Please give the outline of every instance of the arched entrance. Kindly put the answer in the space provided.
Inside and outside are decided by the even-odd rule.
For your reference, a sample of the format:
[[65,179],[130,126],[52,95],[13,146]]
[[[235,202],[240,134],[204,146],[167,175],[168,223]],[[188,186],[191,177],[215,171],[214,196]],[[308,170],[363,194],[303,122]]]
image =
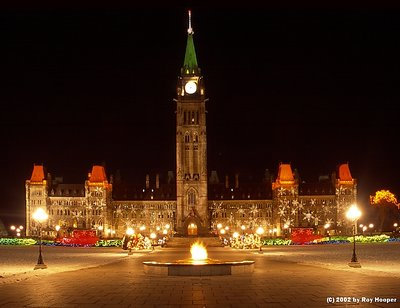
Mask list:
[[188,236],[197,236],[198,233],[197,224],[193,222],[191,223],[189,223],[187,227],[187,232]]

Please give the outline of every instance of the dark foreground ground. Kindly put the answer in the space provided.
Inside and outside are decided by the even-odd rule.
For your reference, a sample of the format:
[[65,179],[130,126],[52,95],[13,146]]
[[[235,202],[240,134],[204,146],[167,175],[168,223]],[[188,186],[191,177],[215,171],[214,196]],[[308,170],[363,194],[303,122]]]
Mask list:
[[[46,247],[48,269],[27,272],[13,276],[8,275],[0,286],[0,307],[241,307],[312,307],[331,306],[384,307],[400,307],[400,278],[396,271],[392,272],[387,264],[392,264],[391,268],[399,268],[398,257],[400,245],[386,246],[380,245],[360,247],[360,262],[369,265],[360,269],[347,267],[347,263],[351,257],[351,245],[338,247],[325,245],[325,247],[265,247],[262,254],[255,251],[239,251],[228,248],[209,247],[209,258],[232,261],[243,260],[255,260],[255,268],[254,273],[232,276],[176,277],[171,276],[163,277],[145,275],[142,261],[173,261],[190,257],[186,248],[158,248],[153,252],[136,252],[130,256],[119,248],[112,248],[108,250],[53,250]],[[395,257],[386,256],[390,261],[381,260],[386,266],[380,272],[378,260],[366,260],[369,251],[373,254],[380,250]],[[0,260],[14,249],[19,254],[24,255],[25,251],[2,246],[0,250]],[[65,257],[70,253],[77,255],[65,264],[65,271],[62,271],[63,258],[54,259],[58,252]],[[77,262],[83,266],[79,269],[72,269],[71,265],[76,257]],[[94,261],[90,267],[84,261],[85,257]],[[25,252],[34,256],[36,251],[31,248]],[[102,253],[108,262],[99,262]],[[99,260],[94,256],[99,252]],[[375,264],[375,269],[367,268]],[[51,267],[58,268],[55,272]],[[309,264],[303,263],[307,259]]]

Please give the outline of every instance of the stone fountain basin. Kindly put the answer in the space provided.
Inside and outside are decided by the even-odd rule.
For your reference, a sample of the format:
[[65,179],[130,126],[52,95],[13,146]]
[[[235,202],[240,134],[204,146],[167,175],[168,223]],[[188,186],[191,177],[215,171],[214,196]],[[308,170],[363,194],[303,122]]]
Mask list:
[[163,276],[213,276],[232,275],[253,273],[254,269],[254,261],[242,260],[244,261],[222,261],[210,259],[198,260],[186,259],[188,260],[180,260],[173,262],[161,262],[149,261],[143,262],[144,266],[144,271],[146,274]]

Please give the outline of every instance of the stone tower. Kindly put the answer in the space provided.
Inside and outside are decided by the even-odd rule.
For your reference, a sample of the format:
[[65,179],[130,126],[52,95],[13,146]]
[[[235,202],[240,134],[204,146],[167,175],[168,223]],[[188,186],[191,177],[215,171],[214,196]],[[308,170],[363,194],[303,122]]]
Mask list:
[[26,180],[25,186],[26,188],[26,225],[25,229],[27,236],[32,235],[38,235],[37,223],[33,220],[32,215],[38,208],[42,208],[47,211],[48,187],[49,184],[47,179],[45,177],[45,173],[43,165],[34,165],[32,173],[30,180]]
[[207,147],[206,124],[205,94],[203,78],[197,62],[193,38],[194,33],[191,24],[191,13],[189,10],[189,23],[186,49],[183,66],[177,83],[176,110],[176,137],[177,197],[177,232],[182,235],[206,235],[210,227],[209,215],[207,207],[208,198],[207,193]]

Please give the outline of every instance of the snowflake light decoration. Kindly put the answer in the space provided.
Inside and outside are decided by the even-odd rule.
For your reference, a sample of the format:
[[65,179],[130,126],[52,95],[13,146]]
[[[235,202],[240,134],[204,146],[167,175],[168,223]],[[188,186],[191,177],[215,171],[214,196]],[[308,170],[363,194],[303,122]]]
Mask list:
[[282,217],[285,215],[285,209],[286,208],[283,207],[279,208],[278,213],[279,216]]
[[284,221],[284,225],[288,226],[288,227],[292,225],[293,224],[293,220],[289,218],[285,218]]
[[250,213],[254,215],[259,212],[258,211],[258,210],[256,205],[252,205],[250,208]]
[[285,189],[282,187],[281,186],[278,190],[278,196],[282,196],[284,193]]
[[306,212],[308,213],[304,213],[303,212],[304,216],[303,220],[307,220],[309,223],[311,219],[315,217],[312,215],[312,212]]

